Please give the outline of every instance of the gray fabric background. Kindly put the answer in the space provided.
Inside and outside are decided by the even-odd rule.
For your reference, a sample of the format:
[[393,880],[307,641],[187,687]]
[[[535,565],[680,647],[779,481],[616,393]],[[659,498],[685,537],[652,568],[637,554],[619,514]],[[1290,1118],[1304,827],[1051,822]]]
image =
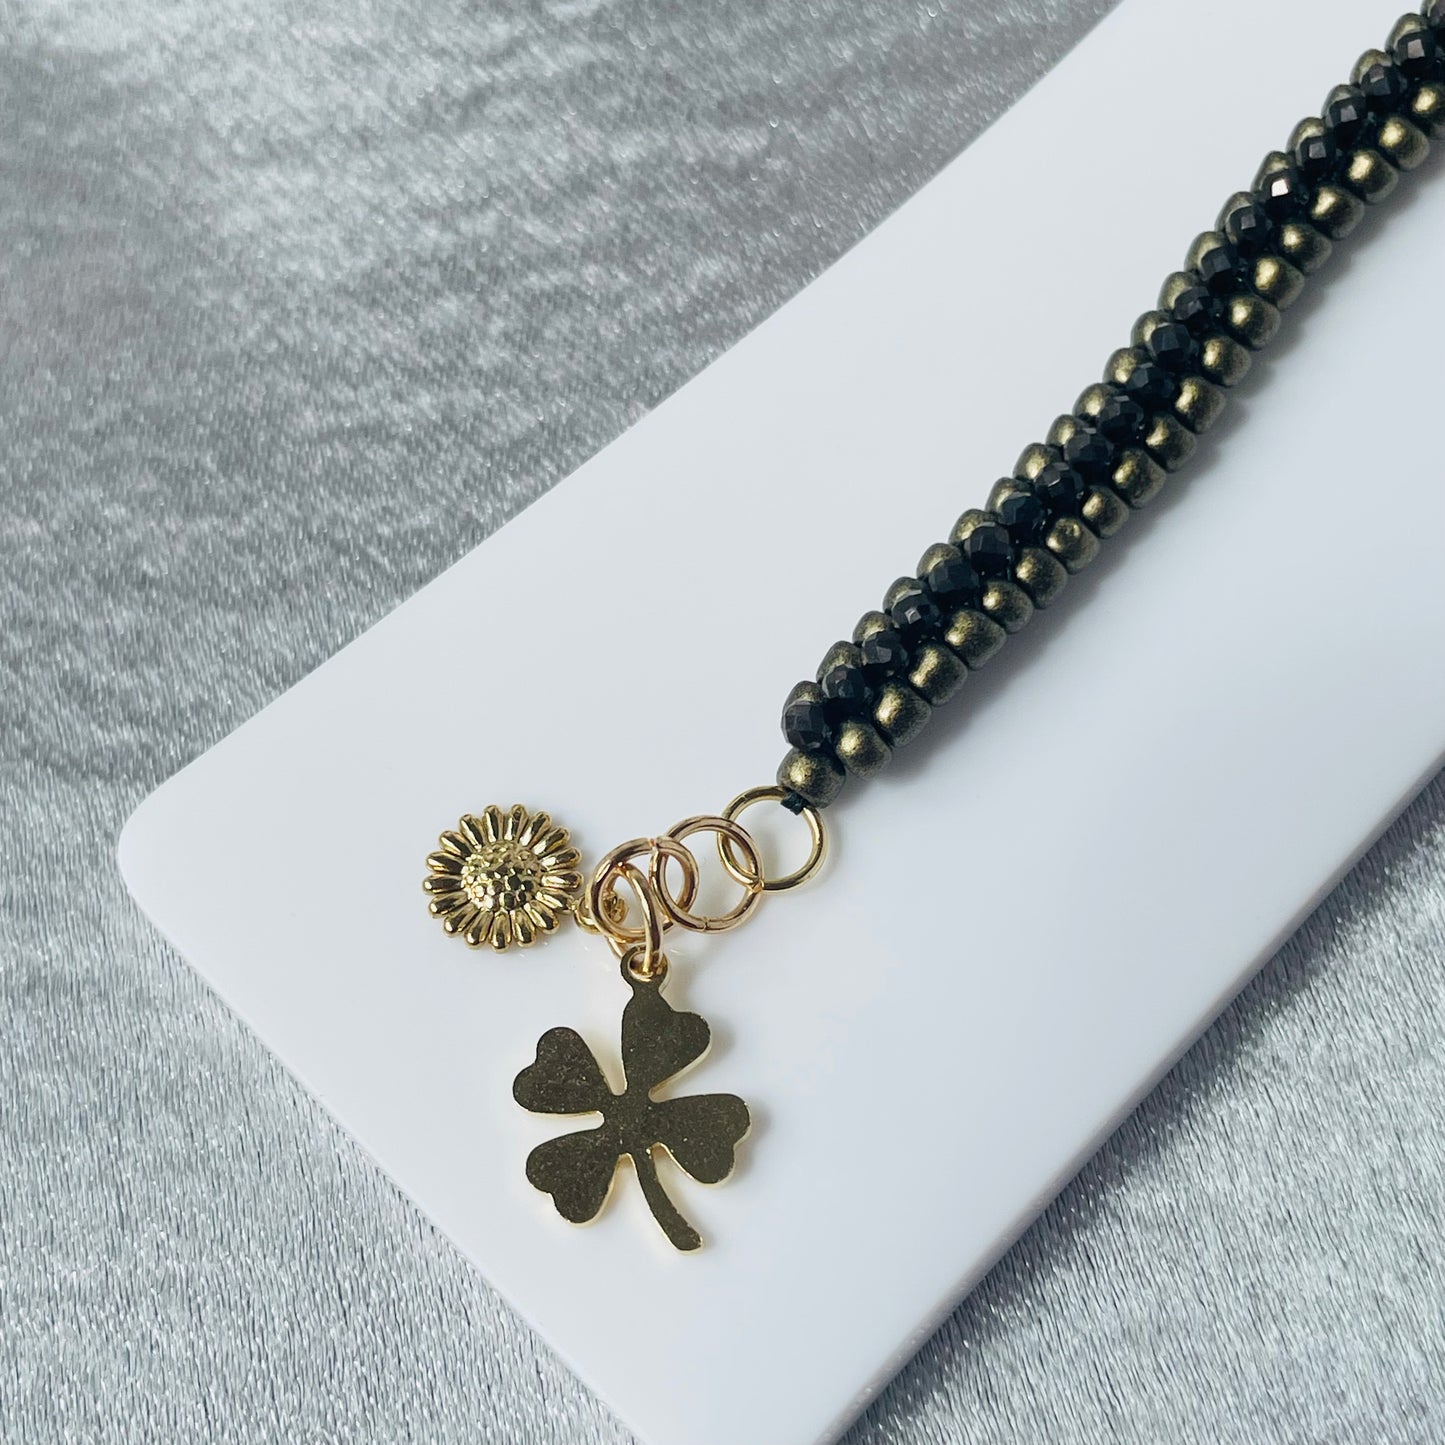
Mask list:
[[[118,826],[142,795],[411,593],[715,356],[893,208],[1083,33],[1109,2],[535,0],[30,0],[0,7],[0,803],[0,1437],[7,1441],[487,1442],[602,1445],[627,1438],[147,928],[125,896],[111,860]],[[1434,784],[857,1425],[849,1445],[956,1441],[1411,1442],[1445,1439],[1445,1295],[1440,1211],[1445,1192],[1445,786]]]

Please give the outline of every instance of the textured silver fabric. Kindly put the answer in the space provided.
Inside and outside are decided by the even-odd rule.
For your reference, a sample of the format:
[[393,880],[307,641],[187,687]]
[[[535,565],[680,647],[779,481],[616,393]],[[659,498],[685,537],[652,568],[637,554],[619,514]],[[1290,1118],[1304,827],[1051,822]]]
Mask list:
[[[145,792],[359,632],[705,364],[901,201],[1078,37],[1109,0],[642,3],[638,0],[151,0],[32,0],[0,11],[0,1111],[0,1437],[9,1442],[476,1442],[599,1445],[627,1438],[136,916],[111,863],[117,827]],[[1434,784],[857,1425],[850,1445],[972,1441],[1411,1442],[1445,1439],[1445,1161],[1445,786]],[[344,859],[316,861],[345,907]]]

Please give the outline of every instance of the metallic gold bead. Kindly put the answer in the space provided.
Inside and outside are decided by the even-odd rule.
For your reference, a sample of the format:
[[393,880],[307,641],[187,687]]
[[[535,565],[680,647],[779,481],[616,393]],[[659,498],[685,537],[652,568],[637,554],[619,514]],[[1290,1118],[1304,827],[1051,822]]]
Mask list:
[[1225,408],[1225,397],[1221,391],[1200,377],[1191,375],[1182,378],[1179,393],[1174,402],[1174,413],[1189,430],[1197,435],[1209,430]]
[[1206,379],[1226,388],[1236,385],[1248,372],[1252,359],[1248,350],[1238,343],[1224,336],[1210,336],[1202,344],[1199,370]]
[[915,738],[932,716],[932,710],[926,700],[902,682],[892,679],[881,686],[876,695],[873,713],[875,723],[884,736],[896,748]]
[[1255,260],[1251,277],[1251,284],[1258,295],[1280,310],[1287,309],[1299,297],[1304,285],[1304,276],[1298,269],[1280,257],[1266,254],[1260,256]]
[[882,770],[891,757],[891,748],[877,728],[867,721],[850,717],[839,726],[834,748],[837,757],[848,772],[860,777],[870,777]]
[[1280,229],[1277,244],[1280,255],[1307,275],[1314,273],[1330,258],[1333,248],[1329,238],[1314,227],[1297,220],[1287,221]]
[[1059,458],[1057,450],[1042,443],[1029,444],[1020,455],[1015,468],[1015,477],[1028,481],[1034,480],[1045,467]]
[[1102,411],[1106,403],[1112,399],[1113,393],[1109,387],[1102,383],[1093,383],[1080,394],[1075,406],[1075,413],[1089,419],[1096,419]]
[[980,526],[994,524],[998,519],[990,513],[981,509],[970,508],[959,517],[950,533],[949,540],[956,546],[961,546],[971,533]]
[[1143,358],[1133,347],[1126,347],[1117,349],[1110,357],[1104,370],[1104,382],[1121,386],[1125,383]]
[[981,612],[971,609],[961,609],[952,616],[942,637],[949,648],[964,661],[971,670],[976,670],[988,662],[1005,642],[1007,634],[1002,626]]
[[1093,561],[1099,551],[1099,540],[1078,518],[1064,517],[1055,522],[1046,539],[1046,546],[1062,561],[1069,573],[1077,573]]
[[1375,64],[1383,64],[1388,65],[1392,63],[1392,57],[1381,49],[1374,47],[1365,50],[1356,61],[1350,73],[1350,85],[1358,87],[1368,69]]
[[1217,216],[1214,229],[1221,234],[1226,234],[1226,221],[1229,215],[1236,207],[1247,204],[1256,203],[1256,198],[1249,192],[1241,191],[1233,194],[1225,201]]
[[882,609],[884,613],[890,613],[898,601],[907,593],[918,585],[918,579],[914,577],[899,577],[886,591],[882,600]]
[[1227,239],[1219,230],[1211,230],[1200,234],[1191,245],[1186,255],[1185,270],[1199,272],[1200,262],[1212,251],[1229,244]]
[[1024,547],[1019,551],[1014,568],[1015,580],[1028,594],[1034,606],[1040,609],[1047,607],[1063,589],[1067,581],[1067,571],[1049,552],[1037,547]]
[[1291,157],[1281,150],[1274,150],[1267,153],[1256,173],[1252,188],[1253,192],[1259,192],[1271,177],[1281,171],[1288,171],[1294,165]]
[[1431,136],[1438,135],[1445,126],[1445,84],[1430,81],[1417,87],[1410,103],[1410,119],[1425,133]]
[[1143,450],[1131,447],[1122,454],[1112,478],[1112,487],[1131,508],[1138,508],[1148,503],[1163,487],[1166,477],[1164,470]]
[[1028,494],[1029,489],[1021,479],[1013,477],[999,479],[988,494],[986,505],[989,512],[996,514],[1003,502],[1015,496]]
[[1398,183],[1398,173],[1377,150],[1362,148],[1351,153],[1347,167],[1341,178],[1344,186],[1369,204],[1376,204],[1389,196]]
[[1081,510],[1082,517],[1092,531],[1100,537],[1109,537],[1115,534],[1128,519],[1129,509],[1114,491],[1107,487],[1094,487],[1086,494]]
[[1382,124],[1376,138],[1376,146],[1388,162],[1398,170],[1407,172],[1416,169],[1428,157],[1430,144],[1426,135],[1408,120],[1398,116],[1389,116]]
[[815,675],[816,680],[821,683],[827,673],[837,667],[856,667],[862,662],[855,644],[838,640],[829,648],[819,665]]
[[1260,296],[1243,294],[1230,298],[1225,313],[1225,323],[1231,334],[1254,350],[1260,349],[1270,341],[1278,330],[1281,318],[1278,308]]
[[1349,235],[1363,218],[1365,207],[1359,199],[1344,187],[1332,184],[1324,184],[1319,187],[1311,207],[1310,220],[1329,238],[1337,240]]
[[1398,42],[1408,36],[1427,30],[1428,26],[1419,11],[1404,13],[1393,25],[1386,42],[1386,49],[1392,52]]
[[870,636],[880,633],[895,630],[892,620],[880,610],[870,610],[861,616],[852,633],[853,643],[860,645]]
[[937,565],[942,562],[952,561],[957,555],[957,549],[948,543],[936,543],[930,545],[920,557],[915,570],[918,577],[923,578]]
[[1180,468],[1192,454],[1195,446],[1195,438],[1187,429],[1171,416],[1160,413],[1150,418],[1148,430],[1144,438],[1144,448],[1170,473]]
[[908,676],[909,685],[932,706],[939,706],[955,693],[966,678],[967,670],[963,662],[944,646],[934,642],[924,642],[916,648],[913,654],[913,666]]
[[1050,460],[1061,460],[1062,449],[1070,439],[1084,429],[1084,423],[1077,417],[1071,414],[1058,416],[1051,425],[1046,437],[1046,450],[1050,456]]
[[802,752],[797,749],[790,749],[779,766],[776,777],[777,784],[815,807],[824,808],[836,799],[843,787],[846,777],[843,767],[832,757],[824,753]]
[[985,588],[981,604],[985,613],[997,622],[1009,633],[1018,632],[1030,619],[1034,610],[1033,605],[1026,592],[1020,587],[1008,581],[993,580]]

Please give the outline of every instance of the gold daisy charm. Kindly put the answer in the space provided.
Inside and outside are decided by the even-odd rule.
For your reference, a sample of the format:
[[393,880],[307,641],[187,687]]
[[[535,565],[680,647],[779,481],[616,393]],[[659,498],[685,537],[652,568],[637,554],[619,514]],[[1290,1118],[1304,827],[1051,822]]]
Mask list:
[[427,856],[429,874],[422,886],[430,896],[429,911],[441,919],[444,932],[462,937],[471,948],[489,944],[499,952],[514,944],[525,947],[552,930],[576,907],[582,884],[579,852],[571,846],[568,831],[543,812],[532,814],[518,804],[505,814],[494,804],[477,816],[463,815],[456,830],[440,834],[440,850]]

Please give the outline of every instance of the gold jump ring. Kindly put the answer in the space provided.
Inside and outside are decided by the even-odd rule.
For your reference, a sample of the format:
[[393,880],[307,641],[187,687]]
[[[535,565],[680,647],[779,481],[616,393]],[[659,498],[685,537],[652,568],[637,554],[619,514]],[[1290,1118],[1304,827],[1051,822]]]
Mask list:
[[[775,879],[762,878],[761,887],[762,892],[782,892],[798,886],[812,878],[823,864],[827,850],[826,834],[820,811],[806,802],[799,811],[809,827],[811,842],[810,854],[801,866]],[[763,785],[748,789],[736,796],[723,811],[723,817],[734,824],[747,808],[764,801],[781,802],[787,795],[784,789],[775,785]],[[732,839],[718,830],[718,850],[724,867],[732,878],[744,886],[749,886],[749,874],[745,869],[745,861],[737,857]],[[762,877],[760,864],[755,871],[756,876]],[[755,844],[752,856],[758,857]]]

